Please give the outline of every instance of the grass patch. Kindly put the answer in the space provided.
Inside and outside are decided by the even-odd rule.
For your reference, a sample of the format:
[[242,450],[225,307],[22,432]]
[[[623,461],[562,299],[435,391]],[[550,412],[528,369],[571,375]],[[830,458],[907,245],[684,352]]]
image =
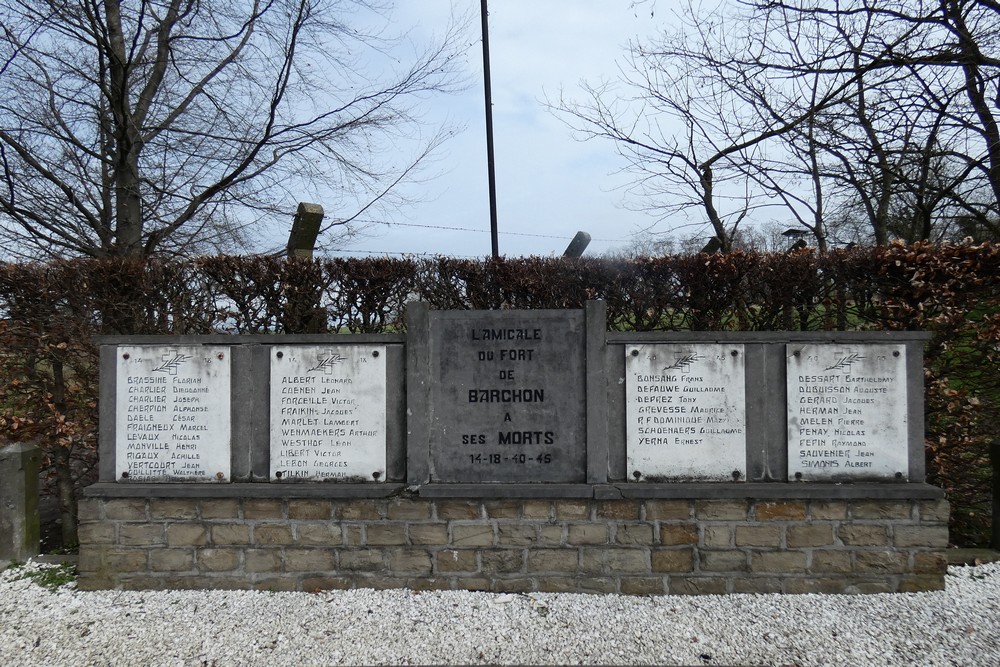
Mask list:
[[67,562],[55,565],[32,563],[16,563],[9,569],[14,575],[14,580],[30,580],[37,585],[53,591],[67,585],[75,583],[77,579],[77,573],[76,566]]

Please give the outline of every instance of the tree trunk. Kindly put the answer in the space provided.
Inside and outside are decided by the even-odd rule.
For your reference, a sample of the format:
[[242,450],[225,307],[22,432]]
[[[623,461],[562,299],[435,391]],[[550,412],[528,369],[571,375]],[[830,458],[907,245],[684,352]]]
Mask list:
[[[51,446],[55,471],[61,522],[62,541],[64,547],[78,544],[78,510],[71,463],[71,445],[61,443],[57,432],[53,432]],[[53,404],[58,414],[65,415],[66,411],[65,397],[66,393],[63,362],[54,359],[52,363],[53,379]]]

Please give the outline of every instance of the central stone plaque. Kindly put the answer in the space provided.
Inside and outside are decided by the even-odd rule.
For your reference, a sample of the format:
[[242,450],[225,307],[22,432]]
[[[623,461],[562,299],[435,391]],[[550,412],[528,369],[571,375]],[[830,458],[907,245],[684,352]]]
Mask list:
[[117,393],[115,441],[116,480],[133,482],[205,482],[229,481],[231,469],[231,429],[230,406],[231,380],[230,347],[193,346],[118,346],[117,351]]
[[377,345],[298,345],[274,347],[271,351],[270,374],[270,466],[272,481],[283,482],[323,481],[328,482],[385,482],[386,467],[386,347]]
[[432,311],[430,315],[431,386],[430,469],[432,482],[576,483],[586,479],[585,342],[585,318],[582,310],[539,310],[535,311]]
[[825,344],[821,345],[789,345],[787,357],[788,473],[790,480],[817,481],[908,480],[908,438],[905,346],[880,344]]
[[739,481],[745,479],[746,467],[745,363],[743,344],[655,344],[639,346],[626,345],[626,397],[627,473],[633,481]]

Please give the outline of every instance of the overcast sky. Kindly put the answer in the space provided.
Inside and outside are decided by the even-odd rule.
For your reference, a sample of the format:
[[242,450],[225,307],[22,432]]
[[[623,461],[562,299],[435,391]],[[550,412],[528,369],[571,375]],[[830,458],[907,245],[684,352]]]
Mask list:
[[[544,99],[557,99],[561,89],[573,97],[584,79],[594,82],[614,77],[630,37],[652,35],[667,17],[652,17],[648,6],[633,9],[631,0],[490,0],[489,25],[497,183],[499,243],[501,255],[560,255],[579,229],[593,236],[588,256],[627,244],[632,233],[651,224],[649,216],[623,208],[623,186],[629,177],[618,173],[623,164],[609,141],[576,141],[571,130],[544,108]],[[433,179],[411,187],[421,201],[396,215],[394,225],[369,228],[366,238],[351,239],[342,255],[415,253],[481,257],[491,252],[481,47],[479,39],[479,0],[422,0],[398,3],[392,17],[398,28],[413,26],[415,37],[443,32],[454,4],[457,11],[471,13],[473,20],[466,65],[471,86],[463,93],[429,101],[427,121],[457,123],[461,130],[437,152]]]

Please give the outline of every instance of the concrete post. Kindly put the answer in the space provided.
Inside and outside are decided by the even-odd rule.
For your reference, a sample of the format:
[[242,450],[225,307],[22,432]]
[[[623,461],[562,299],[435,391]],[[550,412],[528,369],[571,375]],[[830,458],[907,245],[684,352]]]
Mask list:
[[22,443],[13,443],[0,448],[0,561],[24,561],[39,554],[40,530],[38,484],[40,456],[39,449],[33,445]]

